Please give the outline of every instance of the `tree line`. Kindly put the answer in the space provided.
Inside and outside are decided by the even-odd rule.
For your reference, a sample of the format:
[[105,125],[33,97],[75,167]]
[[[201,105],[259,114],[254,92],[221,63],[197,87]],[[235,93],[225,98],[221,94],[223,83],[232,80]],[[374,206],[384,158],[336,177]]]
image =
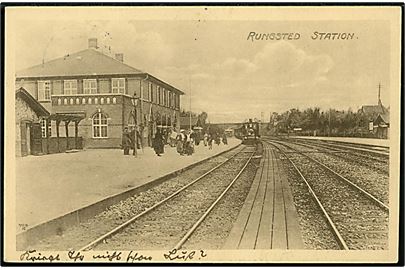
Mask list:
[[301,135],[328,136],[339,136],[362,137],[374,137],[368,130],[368,127],[371,117],[359,111],[354,113],[351,109],[345,110],[332,109],[325,111],[321,111],[319,107],[311,107],[302,111],[297,108],[291,109],[280,114],[275,112],[271,115],[269,124],[267,128],[269,132],[273,134],[286,133],[297,133]]

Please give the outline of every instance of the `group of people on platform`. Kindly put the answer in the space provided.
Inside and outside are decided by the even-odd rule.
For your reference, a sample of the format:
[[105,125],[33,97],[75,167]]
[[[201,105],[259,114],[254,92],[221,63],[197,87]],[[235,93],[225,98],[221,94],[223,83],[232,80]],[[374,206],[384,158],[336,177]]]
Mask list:
[[[158,128],[152,140],[152,146],[157,156],[161,156],[164,152],[164,147],[167,143],[172,147],[176,147],[177,152],[181,155],[192,155],[194,152],[194,146],[199,146],[202,140],[204,147],[208,146],[211,150],[214,143],[220,145],[222,138],[222,143],[227,146],[227,137],[225,133],[221,135],[217,132],[207,132],[202,135],[201,131],[185,130],[181,130],[177,132],[173,130],[163,130]],[[134,149],[135,141],[137,142],[137,149],[140,149],[142,139],[139,132],[136,132],[136,139],[135,136],[135,129],[130,130],[126,127],[123,133],[122,146],[124,150],[124,155],[129,155],[130,149]]]

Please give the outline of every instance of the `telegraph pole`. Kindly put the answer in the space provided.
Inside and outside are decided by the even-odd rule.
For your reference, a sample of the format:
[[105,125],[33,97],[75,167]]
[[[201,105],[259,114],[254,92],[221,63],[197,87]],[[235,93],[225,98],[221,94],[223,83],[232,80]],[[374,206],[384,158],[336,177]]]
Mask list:
[[191,121],[192,123],[191,110],[191,92],[192,94],[191,85],[191,80],[189,75],[189,87],[190,91],[189,104],[189,127],[191,132],[192,128],[192,124]]

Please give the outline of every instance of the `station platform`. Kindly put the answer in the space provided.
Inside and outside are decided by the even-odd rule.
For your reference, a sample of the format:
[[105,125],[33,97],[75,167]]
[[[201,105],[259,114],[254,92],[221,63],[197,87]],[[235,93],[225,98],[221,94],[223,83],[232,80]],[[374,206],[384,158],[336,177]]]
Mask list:
[[274,150],[271,146],[264,144],[263,155],[260,165],[244,204],[226,242],[222,249],[304,249],[304,246],[299,225],[298,216],[293,202],[293,198],[286,175],[281,164],[281,160],[275,155]]
[[360,138],[340,137],[322,137],[302,136],[290,136],[290,138],[308,139],[311,140],[319,140],[332,141],[350,143],[356,144],[360,144],[374,146],[389,147],[390,145],[390,140],[386,139],[382,139],[364,138]]
[[[74,153],[63,153],[40,156],[31,156],[16,158],[16,224],[26,224],[30,228],[100,201],[107,198],[127,191],[154,181],[161,177],[174,172],[235,147],[242,142],[237,139],[228,137],[228,145],[213,145],[213,149],[210,150],[202,144],[195,147],[195,153],[190,156],[182,156],[177,153],[175,147],[165,146],[165,153],[160,157],[156,156],[152,148],[148,147],[138,151],[138,157],[123,155],[123,150],[117,149],[88,149]],[[17,233],[21,232],[21,228],[17,227]]]

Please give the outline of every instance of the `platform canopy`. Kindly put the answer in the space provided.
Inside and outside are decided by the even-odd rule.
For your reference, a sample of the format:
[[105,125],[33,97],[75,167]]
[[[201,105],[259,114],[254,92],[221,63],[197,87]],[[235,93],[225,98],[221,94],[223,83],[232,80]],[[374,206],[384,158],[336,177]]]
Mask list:
[[57,112],[50,115],[49,120],[61,121],[68,122],[79,122],[86,117],[86,116],[85,112]]

